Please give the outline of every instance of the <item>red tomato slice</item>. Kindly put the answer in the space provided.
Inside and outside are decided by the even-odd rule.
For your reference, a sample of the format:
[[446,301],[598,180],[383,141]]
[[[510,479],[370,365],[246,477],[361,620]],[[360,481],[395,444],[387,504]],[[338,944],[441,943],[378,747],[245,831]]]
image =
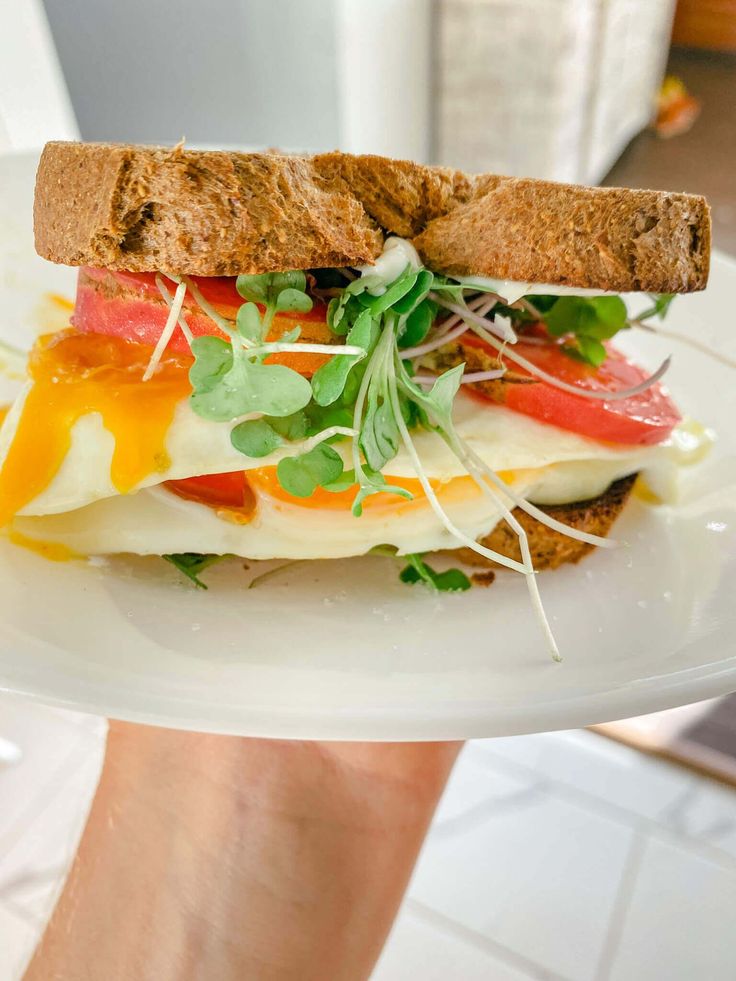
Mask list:
[[255,508],[255,498],[242,470],[235,472],[197,476],[178,480],[165,481],[165,486],[176,495],[211,507],[242,510],[250,512]]
[[[594,400],[568,393],[542,381],[529,384],[510,384],[506,386],[505,405],[514,410],[567,430],[599,440],[636,445],[652,445],[663,441],[682,418],[662,385],[655,384],[636,396],[614,401]],[[546,372],[563,381],[596,392],[617,391],[633,387],[648,378],[649,374],[612,347],[607,345],[608,359],[598,368],[577,361],[565,354],[558,343],[539,345],[520,340],[512,349]],[[494,351],[475,335],[463,335],[463,345]],[[507,367],[513,372],[533,378],[529,372],[507,359]]]
[[[84,267],[80,272],[72,324],[82,332],[107,334],[155,346],[168,318],[168,310],[155,283],[155,274],[120,272]],[[280,313],[274,318],[269,339],[275,340],[299,323],[302,328],[300,339],[313,343],[335,343],[326,323],[326,305],[316,302],[311,311],[305,314],[288,312]],[[235,287],[235,277],[191,277],[207,301],[226,319],[234,320],[239,307],[243,302]],[[194,336],[208,335],[225,336],[206,315],[188,292],[184,302],[185,318]],[[329,356],[309,354],[272,355],[268,362],[285,364],[306,375],[310,375],[327,360]],[[177,326],[167,347],[168,352],[189,353],[189,346],[179,326]],[[111,293],[101,287],[112,278],[122,291]],[[169,282],[170,294],[176,285]]]

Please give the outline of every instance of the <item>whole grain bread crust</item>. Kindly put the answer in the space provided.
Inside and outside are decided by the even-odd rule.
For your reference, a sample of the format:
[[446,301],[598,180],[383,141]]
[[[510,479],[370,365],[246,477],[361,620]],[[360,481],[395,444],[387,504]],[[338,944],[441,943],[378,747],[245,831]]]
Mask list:
[[585,187],[490,175],[472,177],[455,170],[368,155],[356,156],[336,152],[312,156],[191,150],[114,144],[53,142],[46,145],[38,168],[34,213],[36,248],[41,256],[62,264],[212,276],[373,263],[388,233],[412,239],[426,265],[436,271],[621,291],[686,292],[706,286],[710,249],[710,213],[703,197],[676,193]]
[[[613,482],[603,494],[590,500],[555,506],[545,506],[540,509],[557,520],[573,528],[607,538],[613,524],[620,514],[629,498],[637,475],[632,475]],[[551,529],[517,507],[512,513],[527,533],[533,565],[536,571],[555,569],[565,563],[577,563],[595,547],[572,538],[562,533]],[[518,536],[505,522],[501,522],[481,542],[486,547],[521,562],[521,555]],[[464,548],[452,552],[465,564],[493,569],[498,568],[496,564],[468,548]]]

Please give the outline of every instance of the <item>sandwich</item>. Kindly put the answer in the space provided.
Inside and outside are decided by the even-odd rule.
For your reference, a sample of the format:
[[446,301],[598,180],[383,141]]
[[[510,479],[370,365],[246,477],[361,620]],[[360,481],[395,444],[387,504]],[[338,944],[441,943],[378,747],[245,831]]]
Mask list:
[[[402,580],[448,591],[469,588],[471,567],[485,566],[481,581],[500,568],[523,574],[553,654],[557,651],[539,598],[537,572],[578,560],[596,546],[610,546],[609,531],[632,493],[667,500],[681,465],[696,457],[705,440],[686,422],[660,380],[669,362],[649,372],[619,353],[612,339],[621,331],[656,328],[675,294],[706,287],[710,252],[710,213],[704,198],[684,194],[578,186],[490,175],[470,176],[451,169],[337,152],[308,156],[54,141],[44,148],[37,175],[34,214],[36,250],[45,259],[79,268],[76,301],[68,328],[39,337],[28,359],[28,378],[0,430],[0,523],[15,541],[58,556],[157,555],[169,560],[196,585],[205,586],[204,570],[220,558],[307,560],[352,557],[375,551],[399,556]],[[620,294],[650,294],[645,306],[632,311]]]

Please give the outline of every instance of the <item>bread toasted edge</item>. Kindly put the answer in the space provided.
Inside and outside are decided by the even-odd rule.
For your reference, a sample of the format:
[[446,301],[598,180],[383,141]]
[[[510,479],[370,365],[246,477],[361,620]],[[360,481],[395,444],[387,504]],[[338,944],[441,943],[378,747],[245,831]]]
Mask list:
[[37,253],[53,262],[134,271],[158,271],[208,276],[371,263],[378,256],[387,233],[412,238],[426,265],[436,271],[621,291],[683,292],[705,288],[710,252],[710,214],[706,199],[694,195],[579,186],[491,175],[472,177],[455,170],[374,156],[334,152],[311,157],[94,143],[51,142],[44,147],[38,170],[33,213]]
[[[546,514],[573,528],[606,538],[630,497],[636,478],[635,474],[613,482],[602,495],[589,500],[541,508]],[[555,569],[566,563],[577,563],[595,547],[549,528],[517,507],[512,513],[527,533],[534,570],[539,571]],[[517,535],[505,522],[501,522],[481,542],[485,547],[521,562],[521,554]],[[498,565],[468,548],[461,548],[451,553],[466,565],[497,569]]]

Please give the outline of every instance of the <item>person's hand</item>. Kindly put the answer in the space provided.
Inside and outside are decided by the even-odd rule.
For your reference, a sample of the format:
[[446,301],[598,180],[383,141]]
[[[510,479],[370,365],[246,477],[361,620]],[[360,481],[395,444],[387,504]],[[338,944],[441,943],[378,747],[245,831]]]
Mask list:
[[243,979],[360,979],[368,976],[391,925],[436,804],[461,745],[456,743],[364,744],[243,739],[112,723],[101,781],[73,868],[49,927],[26,975],[27,981],[67,978],[113,981]]

